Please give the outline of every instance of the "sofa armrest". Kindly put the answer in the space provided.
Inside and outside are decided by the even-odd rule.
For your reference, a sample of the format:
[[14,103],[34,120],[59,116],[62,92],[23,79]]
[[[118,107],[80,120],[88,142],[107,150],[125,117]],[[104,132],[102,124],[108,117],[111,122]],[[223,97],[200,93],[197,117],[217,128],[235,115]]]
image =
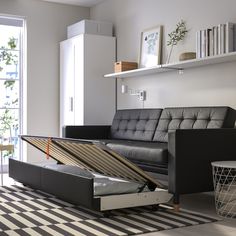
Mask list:
[[87,126],[64,126],[62,129],[62,136],[66,138],[85,139],[108,139],[110,134],[110,127],[112,126],[102,126],[97,125],[93,126],[94,125],[91,125]]
[[168,134],[168,146],[169,156],[168,165],[169,187],[170,192],[179,194],[209,191],[213,190],[212,171],[211,162],[215,161],[236,160],[236,129],[227,129],[201,129],[181,130],[177,130]]

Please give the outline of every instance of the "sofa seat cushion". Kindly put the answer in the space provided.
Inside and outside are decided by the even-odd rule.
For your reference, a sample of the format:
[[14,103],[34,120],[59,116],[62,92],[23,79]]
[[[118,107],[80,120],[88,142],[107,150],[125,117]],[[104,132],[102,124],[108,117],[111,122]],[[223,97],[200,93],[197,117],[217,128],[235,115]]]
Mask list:
[[134,163],[142,165],[142,164],[167,168],[168,160],[168,147],[166,143],[152,142],[135,141],[121,140],[101,140],[102,142],[115,151],[128,159]]

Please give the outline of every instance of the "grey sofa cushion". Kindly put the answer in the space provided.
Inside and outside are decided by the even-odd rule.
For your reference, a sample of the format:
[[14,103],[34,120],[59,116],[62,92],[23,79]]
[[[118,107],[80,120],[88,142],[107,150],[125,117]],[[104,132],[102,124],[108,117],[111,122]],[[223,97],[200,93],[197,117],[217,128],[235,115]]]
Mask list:
[[154,133],[161,114],[162,109],[134,109],[130,110],[118,110],[115,115],[112,125],[111,130],[111,138],[114,139],[127,139],[131,140],[150,141],[153,139]]
[[185,107],[181,108],[165,108],[162,113],[159,122],[154,136],[153,141],[168,142],[168,132],[173,131],[177,129],[196,129],[219,128],[225,128],[234,127],[235,117],[235,112],[232,108],[226,107]]
[[166,143],[150,142],[135,141],[119,140],[106,140],[105,142],[107,146],[117,152],[131,161],[137,164],[142,164],[161,167],[165,167],[166,169],[168,162],[168,148]]

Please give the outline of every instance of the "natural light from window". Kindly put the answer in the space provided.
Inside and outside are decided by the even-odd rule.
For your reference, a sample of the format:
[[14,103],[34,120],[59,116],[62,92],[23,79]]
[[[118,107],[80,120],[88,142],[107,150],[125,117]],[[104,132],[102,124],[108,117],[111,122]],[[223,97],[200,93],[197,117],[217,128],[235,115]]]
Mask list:
[[[3,147],[1,155],[1,160],[3,164],[3,171],[7,170],[8,161],[9,157],[13,157],[19,160],[22,160],[21,153],[21,148],[18,135],[22,132],[23,120],[23,85],[22,87],[23,79],[23,70],[22,72],[23,64],[22,56],[23,50],[23,31],[24,20],[10,17],[0,16],[0,143]],[[6,147],[10,145],[13,147],[14,151],[8,148],[4,149],[4,144]]]

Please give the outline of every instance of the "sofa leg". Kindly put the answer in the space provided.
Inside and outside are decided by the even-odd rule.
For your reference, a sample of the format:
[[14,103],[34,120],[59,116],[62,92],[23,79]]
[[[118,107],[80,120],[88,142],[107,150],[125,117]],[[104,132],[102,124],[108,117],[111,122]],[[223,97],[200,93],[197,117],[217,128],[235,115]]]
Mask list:
[[174,210],[175,212],[179,212],[180,205],[179,202],[180,204],[179,194],[175,193],[173,197],[173,204]]
[[179,212],[180,210],[180,205],[178,204],[173,204],[173,207],[175,212]]

